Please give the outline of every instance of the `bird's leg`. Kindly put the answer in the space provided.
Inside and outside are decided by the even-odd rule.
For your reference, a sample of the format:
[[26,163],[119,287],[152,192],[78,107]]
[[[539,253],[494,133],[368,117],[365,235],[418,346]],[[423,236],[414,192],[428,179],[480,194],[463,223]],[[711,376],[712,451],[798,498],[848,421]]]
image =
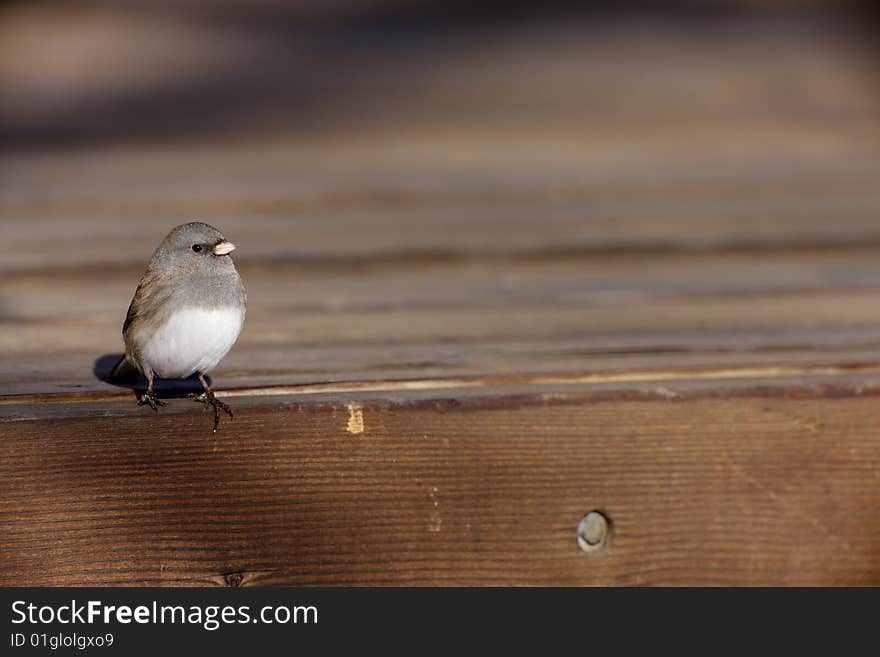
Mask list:
[[206,409],[209,405],[213,408],[214,414],[214,420],[213,431],[217,432],[219,424],[221,409],[233,419],[233,411],[228,405],[216,398],[213,392],[204,377],[202,373],[198,372],[198,377],[204,389],[204,393],[193,397],[193,401],[198,401],[204,403]]
[[153,389],[154,375],[151,370],[148,374],[148,386],[146,391],[138,400],[138,405],[149,405],[156,413],[159,406],[163,406],[167,403],[159,399]]

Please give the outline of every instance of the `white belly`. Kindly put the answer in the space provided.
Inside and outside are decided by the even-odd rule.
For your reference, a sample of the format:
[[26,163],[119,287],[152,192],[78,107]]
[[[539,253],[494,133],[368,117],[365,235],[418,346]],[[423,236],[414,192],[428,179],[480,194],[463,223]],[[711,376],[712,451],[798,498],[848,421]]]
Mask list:
[[171,379],[188,377],[196,372],[205,373],[213,369],[232,347],[240,332],[244,317],[243,310],[232,308],[213,309],[190,308],[178,311],[171,316],[148,341],[141,354],[141,360],[145,367],[152,369],[158,377]]

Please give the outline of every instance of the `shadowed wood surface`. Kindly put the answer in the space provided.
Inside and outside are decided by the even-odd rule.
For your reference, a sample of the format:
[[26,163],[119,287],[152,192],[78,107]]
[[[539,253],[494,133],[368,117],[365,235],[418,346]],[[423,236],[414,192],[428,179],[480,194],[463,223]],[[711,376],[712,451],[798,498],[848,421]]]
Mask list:
[[[624,23],[509,28],[502,39],[455,33],[419,46],[404,40],[379,47],[367,37],[302,80],[316,100],[307,117],[295,98],[272,97],[287,119],[225,121],[225,132],[125,136],[71,109],[81,103],[103,117],[119,100],[102,97],[114,71],[94,61],[94,78],[67,107],[90,141],[57,148],[0,150],[0,584],[813,584],[880,585],[880,410],[880,191],[880,104],[871,42],[850,22],[736,21],[724,24]],[[195,218],[217,225],[232,239],[250,302],[244,332],[211,379],[238,414],[215,436],[198,406],[176,397],[157,415],[135,405],[132,392],[100,380],[122,349],[121,324],[137,280],[153,248],[172,226]],[[244,51],[277,76],[278,42],[255,43],[247,31],[186,31],[168,37],[168,53],[195,35],[199,52]],[[0,108],[8,126],[49,132],[57,109],[27,110],[48,91],[23,80],[9,59],[0,77],[21,92]],[[577,522],[594,509],[612,521],[610,543],[593,554],[577,548]],[[155,94],[201,73],[209,58],[171,71]],[[323,44],[304,36],[305,52]]]

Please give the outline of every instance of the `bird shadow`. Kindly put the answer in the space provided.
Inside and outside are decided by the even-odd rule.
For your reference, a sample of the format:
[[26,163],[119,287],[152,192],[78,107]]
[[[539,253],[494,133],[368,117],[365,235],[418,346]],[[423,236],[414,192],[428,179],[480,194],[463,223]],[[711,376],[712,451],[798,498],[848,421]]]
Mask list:
[[[123,354],[118,353],[109,353],[102,355],[95,359],[93,369],[94,376],[99,380],[114,386],[132,390],[138,398],[146,391],[147,385],[146,377],[139,373],[124,377],[111,379],[109,375]],[[203,392],[203,388],[196,374],[184,379],[172,379],[166,380],[154,378],[154,390],[160,398],[179,398]],[[204,377],[210,386],[212,382],[209,376]]]

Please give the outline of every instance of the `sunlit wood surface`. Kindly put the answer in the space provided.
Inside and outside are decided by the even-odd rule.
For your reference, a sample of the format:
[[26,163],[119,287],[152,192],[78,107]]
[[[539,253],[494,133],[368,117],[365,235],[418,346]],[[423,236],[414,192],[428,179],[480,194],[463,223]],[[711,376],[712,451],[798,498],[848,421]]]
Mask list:
[[[301,71],[277,64],[279,41],[257,46],[246,33],[204,30],[194,47],[186,31],[168,36],[169,57],[186,42],[203,54],[157,81],[135,68],[132,79],[152,92],[107,99],[111,63],[95,61],[95,84],[36,114],[39,84],[18,80],[20,95],[3,106],[12,139],[0,163],[0,584],[556,584],[880,584],[880,107],[874,46],[858,26],[830,21],[737,21],[509,25],[501,32],[454,32],[432,39],[357,41],[350,51],[325,56],[306,38]],[[136,406],[133,391],[100,380],[122,348],[120,324],[151,250],[172,226],[195,218],[219,226],[239,247],[235,254],[249,297],[247,321],[239,342],[211,377],[238,415],[212,436],[209,417],[172,389],[160,414]],[[230,48],[265,66],[247,113],[223,110],[224,92],[202,69]],[[172,117],[132,119],[124,113],[149,98],[182,99],[191,75],[218,113],[175,126]],[[610,542],[601,550],[585,554],[575,540],[579,520],[594,509],[611,519]],[[229,95],[249,92],[243,72],[230,81]],[[288,85],[273,98],[271,79]],[[35,139],[56,131],[58,144]]]

